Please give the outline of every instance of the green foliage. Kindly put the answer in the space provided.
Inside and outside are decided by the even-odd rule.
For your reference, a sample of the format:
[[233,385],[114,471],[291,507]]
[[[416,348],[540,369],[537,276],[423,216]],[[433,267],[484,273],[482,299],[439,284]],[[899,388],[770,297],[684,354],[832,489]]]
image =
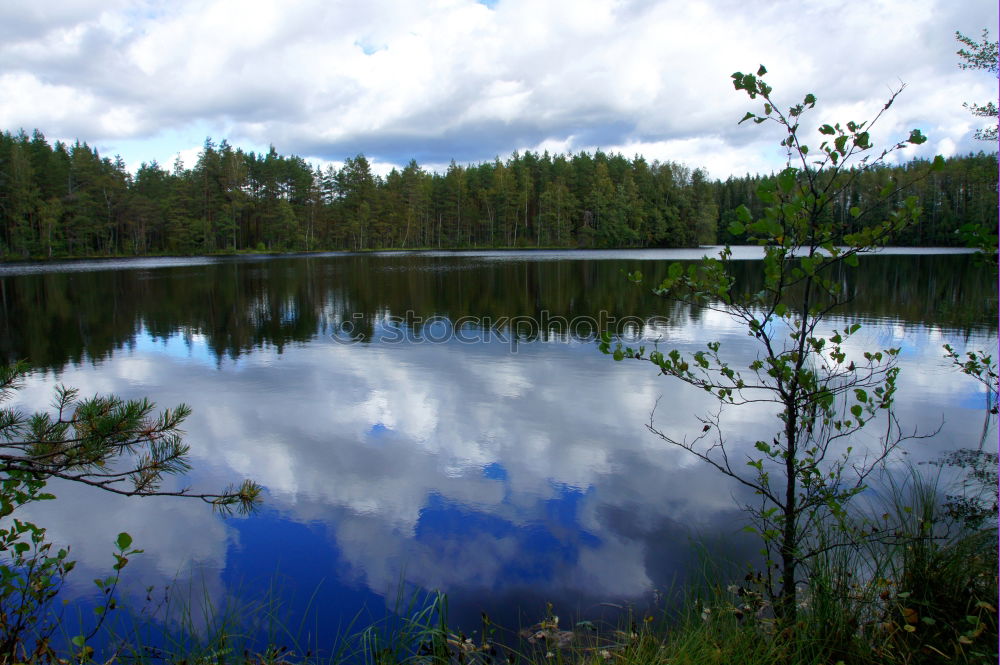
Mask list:
[[[191,169],[178,160],[170,170],[154,162],[140,166],[133,177],[120,160],[103,157],[85,143],[50,145],[40,132],[0,133],[0,253],[17,258],[76,256],[214,253],[266,248],[273,251],[441,247],[686,247],[735,239],[725,233],[741,204],[759,216],[754,190],[765,175],[714,181],[701,169],[601,152],[566,155],[516,153],[506,160],[462,166],[452,161],[445,173],[429,173],[414,162],[381,178],[362,154],[346,159],[342,168],[314,169],[299,156],[280,156],[273,147],[265,153],[246,152],[208,139]],[[904,239],[911,244],[956,244],[955,229],[966,224],[991,225],[996,218],[996,161],[991,154],[948,159],[945,172],[917,189],[898,192],[930,202],[928,220]],[[845,221],[854,205],[906,172],[924,167],[918,162],[856,174],[840,199],[831,202],[827,214]],[[847,139],[832,125],[824,125],[834,148],[847,150]]]
[[403,169],[378,177],[363,154],[346,159],[342,168],[314,169],[300,157],[279,155],[273,147],[265,153],[246,152],[208,139],[191,169],[178,160],[169,170],[154,162],[140,167],[133,178],[119,161],[103,158],[86,143],[48,145],[41,132],[0,135],[0,194],[0,249],[17,258],[162,253],[209,253],[266,247],[276,251],[401,247],[532,246],[685,246],[714,241],[717,215],[713,186],[703,172],[671,163],[653,163],[602,153],[571,155],[515,154],[506,161],[463,166],[452,162],[445,174],[429,173],[413,161]]
[[[0,550],[4,554],[0,560],[0,654],[8,654],[18,662],[58,662],[59,654],[54,639],[64,617],[56,601],[67,576],[75,567],[75,562],[69,559],[69,548],[55,548],[46,538],[46,529],[11,516],[15,510],[32,502],[56,499],[53,495],[44,492],[45,482],[32,473],[10,472],[0,478]],[[129,557],[143,552],[132,547],[132,537],[124,532],[118,535],[115,543],[113,575],[94,582],[101,593],[102,602],[93,608],[98,621],[89,633],[74,636],[71,641],[78,658],[86,660],[94,653],[87,643],[101,628],[110,612],[120,607],[115,594],[122,570],[129,563]],[[9,662],[0,655],[0,663]]]
[[[125,400],[113,395],[80,399],[77,390],[60,386],[55,389],[53,405],[55,413],[39,412],[30,415],[6,406],[0,412],[0,477],[11,478],[30,477],[40,482],[53,478],[75,481],[114,493],[129,496],[168,495],[198,497],[220,511],[248,513],[259,499],[260,487],[248,480],[219,494],[195,494],[186,489],[167,491],[159,489],[163,476],[187,472],[189,447],[183,441],[180,426],[191,410],[185,405],[155,413],[155,404],[146,399]],[[0,367],[0,402],[8,400],[20,386],[28,367],[20,363]]]
[[[808,568],[821,552],[809,538],[824,520],[844,520],[848,503],[866,487],[867,480],[903,439],[893,415],[899,348],[855,351],[858,322],[824,334],[824,322],[830,312],[848,300],[835,271],[857,265],[858,255],[877,250],[917,220],[921,211],[915,196],[880,217],[873,216],[873,201],[862,201],[850,216],[865,223],[853,227],[838,223],[825,213],[859,171],[871,169],[892,152],[927,140],[917,129],[907,139],[876,152],[868,134],[900,93],[896,91],[869,121],[819,125],[820,144],[814,152],[806,145],[801,122],[818,100],[810,93],[783,112],[774,100],[762,65],[755,74],[733,73],[733,86],[753,100],[763,99],[763,113],[748,111],[739,122],[774,123],[781,128],[789,165],[774,178],[760,183],[756,193],[764,208],[756,218],[746,207],[738,208],[729,232],[763,248],[762,279],[757,291],[739,291],[732,273],[728,246],[716,257],[689,264],[675,263],[654,290],[658,295],[722,312],[741,324],[758,343],[758,357],[746,368],[732,366],[721,351],[721,342],[708,342],[706,350],[687,355],[675,350],[621,348],[606,336],[600,347],[616,359],[635,358],[648,360],[664,375],[672,376],[713,395],[721,405],[718,413],[700,417],[703,428],[695,438],[678,438],[649,424],[650,430],[754,491],[761,503],[745,507],[764,545],[766,589],[786,623],[796,621],[798,567]],[[740,464],[731,453],[721,409],[768,401],[778,406],[779,432],[769,441],[756,441],[757,454]],[[877,447],[859,456],[850,445],[852,437],[874,420],[884,427]],[[891,196],[902,184],[891,183],[880,197]]]
[[985,388],[986,400],[986,409],[991,415],[996,415],[998,411],[998,376],[997,365],[992,356],[982,351],[967,351],[964,360],[951,345],[945,344],[944,348],[946,352],[945,357],[949,359],[957,369],[979,382]]
[[[933,161],[915,159],[902,165],[872,163],[860,168],[849,164],[834,186],[838,194],[824,208],[822,214],[827,219],[854,231],[866,224],[867,218],[884,218],[910,196],[915,196],[923,212],[917,222],[898,232],[892,242],[906,246],[960,246],[966,243],[966,236],[973,232],[995,236],[997,212],[997,168],[996,153],[981,153],[950,157],[938,162],[927,178],[914,178],[932,169]],[[772,187],[778,175],[733,176],[715,186],[719,211],[719,241],[735,244],[746,242],[743,235],[730,233],[731,224],[738,219],[737,210],[744,205],[755,219],[763,216],[766,204],[755,195],[762,185]],[[824,129],[837,133],[831,124],[819,127],[821,140],[830,140],[831,135],[822,133]],[[860,218],[863,202],[866,215]],[[820,178],[831,177],[822,172]],[[894,189],[886,190],[892,184]]]
[[64,578],[74,567],[74,562],[68,559],[68,549],[53,550],[52,544],[45,541],[45,530],[31,523],[9,517],[17,508],[27,503],[55,498],[43,492],[44,482],[25,474],[3,477],[0,481],[0,513],[3,517],[0,527],[0,549],[4,554],[0,567],[0,653],[11,654],[24,660],[44,657],[50,652],[49,641],[59,625],[58,616],[51,613],[52,605],[62,585]]
[[[51,640],[63,617],[53,604],[75,563],[68,558],[69,548],[55,549],[45,536],[45,529],[13,516],[16,510],[27,504],[56,498],[43,490],[49,478],[62,478],[126,496],[172,495],[200,498],[222,512],[250,512],[259,499],[260,487],[248,480],[219,494],[194,494],[185,489],[167,492],[159,487],[163,476],[187,471],[188,446],[183,443],[179,427],[190,411],[185,405],[154,414],[155,405],[147,400],[124,400],[112,395],[79,400],[77,391],[61,386],[55,390],[54,413],[38,412],[29,415],[10,407],[0,408],[0,553],[0,653],[25,662],[50,662],[58,658]],[[133,548],[132,536],[123,532],[115,540],[113,575],[95,580],[104,602],[93,609],[99,621],[90,633],[72,637],[77,659],[85,661],[94,654],[88,643],[118,604],[115,594],[122,570],[141,549]],[[22,383],[26,364],[0,366],[0,403],[9,400]]]
[[936,663],[945,660],[964,663],[991,662],[997,659],[997,576],[996,525],[974,525],[954,514],[946,503],[941,500],[937,480],[923,477],[912,470],[908,476],[892,481],[879,515],[872,515],[857,528],[874,532],[872,538],[837,567],[842,580],[848,571],[854,571],[854,578],[845,588],[844,605],[873,625],[869,632],[880,632],[883,638],[874,653],[887,662]]
[[[820,522],[808,539],[819,549],[799,596],[797,623],[791,628],[775,622],[769,610],[764,577],[752,573],[723,592],[719,585],[702,599],[701,622],[688,604],[688,617],[666,641],[669,650],[677,641],[687,645],[680,653],[668,653],[669,662],[716,662],[854,663],[861,664],[983,663],[996,661],[997,627],[996,528],[973,528],[954,519],[942,504],[937,481],[912,471],[892,482],[866,510],[854,510],[845,519]],[[709,651],[707,641],[722,652],[704,661],[690,657],[689,651]]]
[[[956,31],[955,38],[964,46],[955,53],[963,60],[959,64],[960,68],[966,70],[979,70],[989,72],[996,76],[998,69],[1000,42],[991,40],[988,28],[984,28],[979,42]],[[964,107],[977,117],[997,118],[998,111],[995,99],[984,104],[964,103]],[[996,143],[998,135],[998,126],[995,120],[989,127],[976,129],[975,138]]]

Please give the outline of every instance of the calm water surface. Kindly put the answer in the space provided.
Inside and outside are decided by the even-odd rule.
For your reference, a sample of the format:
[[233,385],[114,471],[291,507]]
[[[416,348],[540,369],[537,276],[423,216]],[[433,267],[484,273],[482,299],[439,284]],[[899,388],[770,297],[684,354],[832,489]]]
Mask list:
[[[250,476],[267,487],[264,508],[252,518],[220,519],[200,502],[175,499],[123,499],[78,487],[55,485],[59,500],[29,511],[57,542],[71,543],[78,563],[69,591],[84,602],[91,597],[90,579],[109,572],[114,534],[128,530],[145,550],[126,570],[126,594],[140,607],[145,586],[195,585],[215,603],[254,596],[262,586],[273,586],[290,616],[307,613],[321,632],[346,623],[364,606],[378,616],[402,587],[445,590],[455,617],[473,628],[482,608],[509,626],[537,621],[549,600],[562,615],[599,615],[603,603],[646,603],[698,563],[690,544],[697,539],[716,557],[743,561],[756,552],[733,508],[742,491],[645,431],[656,402],[656,426],[677,435],[700,430],[696,417],[715,405],[702,394],[658,375],[647,363],[615,363],[595,349],[594,330],[602,327],[693,352],[718,339],[735,364],[748,364],[756,353],[745,331],[717,313],[669,305],[623,279],[622,271],[641,270],[655,280],[670,259],[697,259],[704,251],[647,250],[590,252],[445,252],[222,259],[162,259],[0,266],[0,353],[4,360],[28,358],[34,370],[17,399],[27,409],[47,405],[56,383],[79,387],[84,395],[111,392],[128,397],[148,396],[164,408],[185,401],[195,410],[185,425],[195,470],[184,483],[209,491]],[[976,383],[949,368],[940,349],[946,341],[960,348],[996,348],[996,291],[992,276],[963,253],[898,250],[863,259],[859,269],[841,276],[854,301],[831,326],[863,322],[863,348],[902,346],[899,417],[908,427],[941,433],[906,447],[909,462],[932,460],[944,450],[979,443],[983,398]],[[736,448],[777,430],[773,410],[745,407],[726,418]],[[741,289],[755,286],[756,250],[738,249],[736,269]]]

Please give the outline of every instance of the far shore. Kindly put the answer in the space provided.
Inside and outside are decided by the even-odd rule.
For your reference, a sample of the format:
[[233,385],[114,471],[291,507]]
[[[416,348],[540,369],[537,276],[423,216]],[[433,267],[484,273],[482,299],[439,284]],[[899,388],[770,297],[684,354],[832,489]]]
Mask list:
[[[289,250],[266,250],[246,249],[184,254],[180,253],[120,254],[80,256],[56,256],[50,257],[36,256],[25,258],[8,256],[0,258],[0,266],[35,265],[56,265],[64,263],[76,263],[120,261],[137,261],[161,259],[210,259],[234,257],[307,257],[311,256],[381,254],[389,253],[414,254],[438,252],[461,253],[495,253],[569,252],[592,253],[605,252],[676,251],[721,248],[723,245],[702,245],[690,247],[622,247],[606,248],[551,246],[525,247],[398,247],[355,249]],[[940,246],[889,246],[878,251],[893,254],[970,254],[979,251],[973,248]],[[756,245],[730,245],[734,248],[756,248]]]

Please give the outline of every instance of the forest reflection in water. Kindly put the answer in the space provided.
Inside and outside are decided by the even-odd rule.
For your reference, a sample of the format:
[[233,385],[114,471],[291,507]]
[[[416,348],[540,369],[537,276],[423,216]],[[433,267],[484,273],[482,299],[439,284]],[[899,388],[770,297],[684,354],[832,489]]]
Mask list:
[[[130,568],[132,590],[194,575],[220,600],[279,574],[292,613],[317,589],[322,622],[344,623],[363,605],[384,604],[400,584],[447,591],[457,616],[486,609],[503,621],[538,615],[550,600],[569,614],[609,602],[649,598],[652,590],[682,579],[696,560],[690,543],[697,539],[716,556],[739,562],[753,557],[756,544],[738,532],[740,491],[643,429],[658,398],[657,424],[681,434],[697,428],[696,416],[714,405],[703,395],[662,378],[645,363],[616,363],[597,352],[591,336],[558,334],[543,325],[465,344],[416,323],[434,317],[444,327],[464,317],[495,320],[549,317],[604,319],[634,315],[657,326],[639,332],[692,352],[719,338],[730,353],[749,362],[755,350],[745,331],[711,311],[671,306],[623,279],[622,271],[642,270],[653,281],[667,269],[647,253],[613,252],[550,257],[527,252],[508,255],[434,253],[221,260],[178,265],[64,272],[3,271],[1,350],[5,359],[28,358],[35,370],[17,400],[27,408],[47,404],[56,382],[80,387],[83,394],[116,392],[128,397],[149,396],[163,407],[186,401],[195,411],[186,425],[195,469],[189,483],[212,488],[248,475],[267,487],[266,507],[255,518],[221,520],[194,502],[163,500],[127,501],[75,487],[55,487],[59,500],[31,510],[54,538],[72,544],[80,565],[78,594],[108,566],[107,547],[119,530],[130,531],[146,552]],[[976,384],[947,366],[940,345],[995,347],[995,286],[967,254],[870,256],[840,278],[853,299],[849,311],[830,326],[861,319],[868,345],[903,347],[899,420],[913,427],[942,431],[908,451],[915,463],[979,438],[981,399]],[[775,430],[774,412],[751,407],[729,417],[734,437],[750,442]],[[386,343],[391,317],[401,317],[410,343]],[[755,263],[737,262],[739,288],[754,289]],[[661,251],[657,258],[695,258]],[[352,323],[351,339],[343,338],[345,320]]]
[[[400,253],[246,260],[238,258],[170,267],[35,273],[27,266],[11,266],[0,274],[3,327],[0,331],[0,353],[5,361],[27,357],[34,367],[57,369],[65,364],[105,358],[134,342],[140,332],[163,341],[178,334],[203,335],[216,358],[232,358],[267,345],[280,351],[288,344],[338,333],[341,320],[350,320],[358,335],[372,340],[377,324],[388,316],[455,320],[471,318],[499,321],[522,318],[583,317],[597,321],[629,316],[698,319],[702,311],[668,305],[645,289],[627,282],[622,273],[643,270],[648,284],[659,283],[674,253],[689,258],[690,250],[595,252],[615,258],[593,259],[590,253],[556,252],[574,258],[541,260],[530,251],[500,256],[453,253]],[[969,331],[996,326],[990,312],[996,301],[995,285],[969,254],[863,256],[861,267],[835,276],[853,298],[847,316],[862,320],[889,320]],[[734,261],[737,288],[751,292],[760,287],[760,276],[754,261]],[[546,339],[548,329],[535,331]]]

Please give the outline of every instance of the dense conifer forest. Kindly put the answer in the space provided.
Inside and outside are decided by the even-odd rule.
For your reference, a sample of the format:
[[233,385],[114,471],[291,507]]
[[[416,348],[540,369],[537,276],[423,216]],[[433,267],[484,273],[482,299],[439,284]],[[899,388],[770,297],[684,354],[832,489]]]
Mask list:
[[[376,176],[364,154],[346,160],[341,168],[318,169],[299,156],[249,152],[207,139],[193,167],[177,162],[169,169],[152,161],[131,175],[121,159],[103,157],[86,143],[50,143],[40,131],[0,134],[0,255],[7,259],[82,256],[215,253],[244,250],[297,251],[340,249],[515,247],[681,247],[732,241],[726,230],[740,204],[748,206],[756,217],[761,211],[756,188],[771,175],[748,175],[712,181],[704,171],[672,162],[654,162],[601,152],[566,155],[515,153],[508,159],[463,166],[452,162],[445,173],[428,172],[414,161],[384,177]],[[852,217],[849,210],[888,186],[899,190],[886,202],[887,208],[911,193],[918,196],[924,211],[921,221],[897,240],[900,245],[961,245],[957,228],[968,223],[994,225],[997,217],[997,155],[980,153],[946,159],[945,169],[930,173],[924,160],[844,176],[854,179],[846,192],[827,211],[846,225],[865,223]]]

